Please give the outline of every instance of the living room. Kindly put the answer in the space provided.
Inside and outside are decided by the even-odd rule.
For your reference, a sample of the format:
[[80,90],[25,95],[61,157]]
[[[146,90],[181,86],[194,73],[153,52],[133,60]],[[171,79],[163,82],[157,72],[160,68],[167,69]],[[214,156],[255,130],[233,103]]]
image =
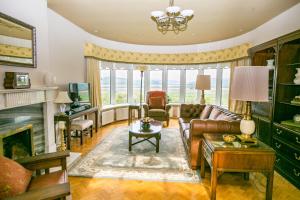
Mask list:
[[220,1],[196,0],[108,1],[100,0],[90,1],[28,0],[24,1],[10,0],[0,0],[0,177],[0,199],[221,199],[300,199],[300,112],[299,107],[300,103],[300,4],[298,0],[249,0],[241,2],[237,0],[224,0]]

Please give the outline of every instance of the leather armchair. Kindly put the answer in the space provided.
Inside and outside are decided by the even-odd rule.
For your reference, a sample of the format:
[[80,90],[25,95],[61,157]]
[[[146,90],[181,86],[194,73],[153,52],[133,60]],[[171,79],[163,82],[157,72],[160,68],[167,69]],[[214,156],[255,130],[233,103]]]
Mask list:
[[145,116],[145,117],[149,117],[159,121],[166,121],[167,123],[167,127],[169,124],[169,111],[171,107],[168,103],[166,92],[162,91],[149,91],[148,93],[147,91],[146,104],[143,105]]
[[[69,151],[65,151],[63,152],[59,152],[44,154],[36,156],[23,158],[16,161],[23,166],[28,169],[35,172],[35,176],[31,180],[26,192],[16,196],[5,199],[8,200],[31,200],[35,199],[37,200],[48,199],[46,200],[53,199],[66,199],[66,196],[70,195],[70,185],[68,181],[68,177],[66,169],[66,157],[69,156]],[[55,167],[61,167],[61,170],[50,173],[49,169]],[[45,170],[45,174],[41,173]]]

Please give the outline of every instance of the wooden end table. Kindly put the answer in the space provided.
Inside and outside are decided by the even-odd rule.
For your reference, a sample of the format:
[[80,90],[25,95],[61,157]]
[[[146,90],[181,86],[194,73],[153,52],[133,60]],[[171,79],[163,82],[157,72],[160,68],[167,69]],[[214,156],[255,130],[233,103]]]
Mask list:
[[[140,120],[138,120],[130,125],[129,132],[129,151],[131,151],[133,145],[146,141],[147,141],[151,144],[156,147],[156,153],[160,152],[159,151],[159,142],[161,138],[162,123],[158,121],[154,121],[150,123],[150,129],[151,130],[147,131],[142,130]],[[140,138],[144,138],[134,143],[132,143],[132,137]],[[149,139],[154,138],[156,139],[156,144],[155,144]]]
[[273,178],[274,172],[275,152],[272,148],[259,141],[257,146],[252,146],[246,145],[236,141],[231,144],[225,143],[222,138],[222,134],[204,134],[204,137],[202,145],[201,166],[201,177],[204,178],[205,174],[205,158],[211,169],[211,200],[216,200],[217,174],[220,172],[261,172],[266,175],[267,179],[266,194],[266,200],[272,200]]
[[128,125],[130,125],[132,123],[133,119],[133,111],[137,110],[138,114],[138,119],[142,118],[141,117],[141,112],[140,105],[129,105],[128,112]]

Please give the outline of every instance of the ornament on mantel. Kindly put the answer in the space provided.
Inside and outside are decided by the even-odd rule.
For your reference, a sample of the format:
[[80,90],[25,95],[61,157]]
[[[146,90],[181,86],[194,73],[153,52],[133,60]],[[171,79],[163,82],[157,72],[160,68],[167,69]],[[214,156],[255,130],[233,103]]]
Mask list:
[[45,85],[49,87],[51,86],[55,86],[56,82],[56,76],[55,76],[51,73],[50,72],[46,72],[44,75],[44,81]]

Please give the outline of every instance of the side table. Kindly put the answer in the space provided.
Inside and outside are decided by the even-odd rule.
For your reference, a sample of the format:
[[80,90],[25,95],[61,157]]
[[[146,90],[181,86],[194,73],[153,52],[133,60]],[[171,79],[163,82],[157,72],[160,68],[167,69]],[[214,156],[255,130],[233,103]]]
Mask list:
[[140,105],[129,105],[128,112],[128,125],[130,125],[132,123],[133,119],[133,111],[137,110],[138,112],[138,119],[142,118],[141,117],[141,112]]
[[217,174],[220,172],[260,172],[266,175],[267,179],[266,194],[266,200],[272,200],[273,178],[274,172],[275,152],[272,148],[259,141],[257,146],[251,146],[241,143],[237,141],[230,144],[225,143],[222,138],[222,134],[204,134],[204,139],[202,144],[201,167],[201,177],[204,178],[205,174],[205,158],[211,169],[211,200],[216,200]]

